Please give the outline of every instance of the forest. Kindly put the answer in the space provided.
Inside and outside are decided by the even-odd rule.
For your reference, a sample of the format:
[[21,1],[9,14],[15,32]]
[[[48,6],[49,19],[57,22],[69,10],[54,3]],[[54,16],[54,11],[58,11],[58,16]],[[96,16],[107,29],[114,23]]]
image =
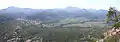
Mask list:
[[[109,10],[105,10],[99,9],[101,10],[89,9],[83,9],[75,7],[67,7],[63,9],[37,9],[21,8],[16,7],[10,6],[12,7],[9,7],[5,9],[0,10],[0,42],[95,42],[100,40],[101,39],[105,38],[107,36],[104,36],[104,32],[105,32],[110,29],[112,29],[112,27],[119,28],[119,11],[112,11],[116,9],[110,8]],[[113,16],[113,19],[111,19],[111,16]],[[114,17],[114,14],[118,14],[116,15]],[[108,41],[106,40],[106,42],[110,42]],[[106,21],[107,19],[107,23]]]

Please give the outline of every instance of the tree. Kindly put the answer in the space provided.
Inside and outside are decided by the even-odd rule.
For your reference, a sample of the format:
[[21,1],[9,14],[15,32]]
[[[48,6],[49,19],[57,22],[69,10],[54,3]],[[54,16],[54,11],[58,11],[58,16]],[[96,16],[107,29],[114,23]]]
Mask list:
[[112,26],[116,28],[120,27],[119,16],[118,12],[114,7],[110,7],[108,13],[107,12],[107,17],[106,22],[109,23],[107,24],[112,23]]
[[120,20],[119,15],[120,17],[119,11],[117,11],[114,7],[110,7],[107,15],[107,20],[106,18],[107,22],[107,23],[111,23],[112,21],[112,27],[114,28],[108,31],[107,30],[107,34],[106,32],[105,35],[104,42],[119,42],[120,37],[119,32],[120,30],[117,28],[120,28],[120,24],[119,20],[120,22],[119,18]]
[[16,23],[14,19],[8,16],[2,15],[0,15],[0,41],[2,42],[6,42],[7,40],[8,39],[9,39],[13,32],[15,23]]

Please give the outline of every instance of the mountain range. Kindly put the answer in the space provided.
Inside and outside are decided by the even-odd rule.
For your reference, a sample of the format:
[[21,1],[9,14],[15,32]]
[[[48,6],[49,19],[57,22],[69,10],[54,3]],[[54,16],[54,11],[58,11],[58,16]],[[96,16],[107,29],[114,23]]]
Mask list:
[[61,9],[37,9],[25,8],[21,8],[12,6],[4,9],[2,9],[0,11],[0,15],[1,15],[9,16],[16,19],[17,18],[22,18],[36,20],[37,19],[45,21],[46,20],[59,19],[72,18],[79,18],[83,17],[89,19],[95,19],[93,18],[100,19],[104,19],[107,13],[107,10],[99,9],[101,10],[91,9],[83,9],[75,7],[68,7]]

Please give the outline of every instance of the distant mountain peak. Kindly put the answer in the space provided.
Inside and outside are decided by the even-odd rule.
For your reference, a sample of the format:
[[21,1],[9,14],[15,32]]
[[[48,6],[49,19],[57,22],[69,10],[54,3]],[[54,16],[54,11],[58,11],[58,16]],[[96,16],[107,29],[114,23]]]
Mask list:
[[11,6],[6,9],[16,8],[20,8],[19,7]]
[[68,7],[65,8],[77,8],[79,7],[68,6]]

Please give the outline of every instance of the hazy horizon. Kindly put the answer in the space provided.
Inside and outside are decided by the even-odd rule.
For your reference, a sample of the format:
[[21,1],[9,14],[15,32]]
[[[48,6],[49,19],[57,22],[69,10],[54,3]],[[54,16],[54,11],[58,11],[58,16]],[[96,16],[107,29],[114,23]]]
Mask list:
[[10,1],[6,0],[0,0],[0,9],[2,9],[12,6],[23,8],[27,8],[38,9],[47,9],[60,8],[64,8],[69,6],[81,8],[86,8],[91,9],[89,8],[94,9],[107,9],[111,6],[115,7],[119,10],[120,5],[119,4],[119,0],[14,0]]

